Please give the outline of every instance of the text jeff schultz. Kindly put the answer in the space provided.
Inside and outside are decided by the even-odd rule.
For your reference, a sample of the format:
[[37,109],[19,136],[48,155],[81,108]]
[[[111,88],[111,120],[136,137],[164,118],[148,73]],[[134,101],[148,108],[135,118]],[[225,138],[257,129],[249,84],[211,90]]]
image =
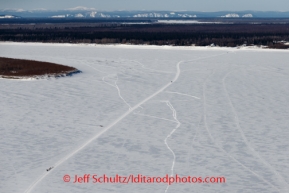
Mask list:
[[86,174],[82,176],[75,175],[73,183],[92,183],[122,183],[126,184],[131,183],[165,183],[170,185],[174,183],[225,183],[226,181],[225,177],[206,177],[184,176],[180,176],[177,174],[173,176],[169,176],[168,174],[162,177],[156,177],[141,175],[142,174],[134,175],[132,174],[128,176],[122,176],[117,174],[114,176],[107,176],[106,174],[100,175],[96,175]]

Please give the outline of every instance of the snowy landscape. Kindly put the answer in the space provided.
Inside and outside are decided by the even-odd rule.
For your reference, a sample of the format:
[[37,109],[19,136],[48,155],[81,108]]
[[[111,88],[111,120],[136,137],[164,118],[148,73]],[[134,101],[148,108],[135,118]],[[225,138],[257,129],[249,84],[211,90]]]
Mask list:
[[[27,193],[99,192],[144,193],[160,192],[175,193],[199,192],[206,193],[250,193],[254,192],[265,193],[289,192],[289,118],[289,64],[289,51],[252,48],[241,48],[146,46],[120,45],[15,43],[1,42],[0,47],[0,57],[16,58],[50,62],[75,67],[83,72],[70,77],[33,80],[16,80],[0,79],[0,123],[0,192]],[[63,182],[63,176],[67,174],[71,176],[89,174],[123,175],[138,174],[153,176],[177,175],[186,176],[224,176],[227,183],[217,184],[150,184],[88,184],[67,183]]]

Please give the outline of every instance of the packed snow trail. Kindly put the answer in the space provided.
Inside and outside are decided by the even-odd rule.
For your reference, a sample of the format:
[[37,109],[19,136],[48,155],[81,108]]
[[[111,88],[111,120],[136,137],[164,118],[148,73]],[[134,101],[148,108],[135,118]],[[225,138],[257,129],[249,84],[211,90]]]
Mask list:
[[[179,78],[180,72],[180,64],[186,61],[181,61],[176,64],[177,71],[175,76],[174,79],[165,85],[160,89],[142,101],[131,108],[121,116],[109,125],[106,127],[100,132],[86,142],[75,150],[53,165],[54,169],[52,171],[43,173],[39,178],[35,181],[23,192],[28,193],[29,193],[36,187],[39,182],[43,180],[46,176],[54,170],[60,165],[84,148],[88,145],[93,141],[106,132],[112,127],[115,125],[138,108],[143,104],[162,92],[171,85]],[[224,55],[225,53],[221,54],[219,54],[211,56],[195,59],[187,61],[185,62],[191,62],[214,57]]]
[[102,78],[103,82],[117,89],[119,97],[123,100],[123,101],[129,108],[130,111],[131,107],[121,95],[121,93],[119,87],[117,85],[118,77],[117,73],[116,75],[117,79],[115,80],[114,85],[111,84],[105,81],[105,78],[106,76]]
[[[140,106],[163,91],[168,87],[175,81],[177,80],[180,74],[180,70],[179,65],[184,61],[180,61],[177,65],[177,70],[174,80],[173,78],[173,82],[170,82],[164,86],[156,92],[145,99],[133,107],[131,108],[125,113],[109,125],[99,133],[90,139],[89,140],[74,151],[69,154],[59,161],[54,165],[54,170],[60,165],[68,159],[77,153],[89,144],[107,131],[127,116],[133,111],[137,109]],[[41,176],[33,183],[32,182],[31,186],[24,192],[27,193],[31,192],[36,185],[50,173],[51,172],[46,172]]]
[[[174,152],[169,146],[167,142],[168,138],[170,138],[174,132],[178,129],[181,124],[177,118],[177,114],[176,111],[172,105],[169,101],[164,101],[169,107],[172,111],[173,113],[173,117],[177,123],[176,129],[175,127],[165,139],[164,141],[167,147],[171,152],[173,155],[173,161],[171,169],[171,175],[170,173],[171,178],[173,176],[174,168],[175,164],[176,156]],[[170,185],[168,184],[166,189],[165,192],[167,192],[169,188]]]
[[198,97],[194,96],[182,93],[178,92],[165,91],[168,93],[177,94],[186,96],[191,97],[197,99],[201,99]]

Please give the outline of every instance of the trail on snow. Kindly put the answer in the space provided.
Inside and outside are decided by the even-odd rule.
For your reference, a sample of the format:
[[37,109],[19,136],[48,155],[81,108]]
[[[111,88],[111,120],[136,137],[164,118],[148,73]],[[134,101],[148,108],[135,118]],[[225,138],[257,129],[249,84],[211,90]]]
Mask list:
[[[165,139],[164,141],[167,147],[171,152],[173,155],[173,160],[171,168],[171,172],[170,176],[172,177],[174,173],[174,169],[176,158],[176,156],[174,152],[170,147],[167,142],[167,141],[172,135],[180,126],[181,124],[177,118],[177,114],[176,111],[172,105],[169,101],[164,101],[167,105],[171,109],[173,113],[173,117],[177,123],[177,125],[169,134]],[[168,184],[166,189],[165,192],[167,192],[169,188],[170,185]]]
[[170,93],[175,94],[182,95],[190,97],[197,99],[201,99],[199,97],[193,96],[191,95],[178,92],[166,91],[166,93]]
[[211,140],[216,146],[219,149],[226,155],[231,159],[240,165],[245,169],[247,170],[263,181],[274,189],[280,192],[279,188],[274,185],[265,179],[257,173],[252,170],[243,164],[229,153],[221,147],[221,145],[216,142],[213,137],[209,129],[209,127],[207,121],[207,114],[206,105],[207,107],[206,98],[206,83],[210,76],[214,74],[216,69],[207,77],[207,79],[203,84],[203,116],[205,128],[207,132],[208,133]]
[[[181,61],[177,63],[176,68],[176,72],[175,76],[172,81],[171,81],[158,90],[154,93],[143,100],[134,106],[132,107],[126,112],[110,124],[97,134],[91,138],[86,142],[63,158],[53,165],[53,169],[49,172],[45,172],[34,181],[24,192],[26,193],[30,193],[37,185],[40,182],[47,176],[63,163],[83,149],[93,141],[98,138],[103,134],[134,111],[135,110],[148,101],[157,95],[162,92],[171,85],[179,78],[180,74],[180,64],[186,62],[191,62],[214,57],[223,55],[226,53],[221,53],[223,54],[219,54],[206,57],[185,61]],[[94,69],[98,71],[100,71],[95,68]]]
[[267,161],[262,158],[259,154],[252,146],[249,142],[241,126],[240,125],[240,121],[238,115],[234,106],[231,99],[227,89],[225,81],[229,74],[230,75],[233,71],[234,73],[234,69],[226,74],[222,80],[223,87],[228,101],[234,115],[235,122],[238,129],[241,134],[241,136],[243,140],[246,145],[257,158],[261,160],[261,162],[265,165],[278,177],[280,182],[282,182],[286,189],[287,191],[289,188],[288,189],[288,184],[285,180]]
[[131,107],[121,95],[120,89],[119,88],[117,84],[118,79],[118,75],[116,74],[117,79],[115,80],[114,85],[111,84],[105,81],[105,78],[106,76],[102,78],[103,82],[104,82],[109,85],[117,89],[119,97],[123,100],[123,101],[129,108],[130,110],[131,108]]

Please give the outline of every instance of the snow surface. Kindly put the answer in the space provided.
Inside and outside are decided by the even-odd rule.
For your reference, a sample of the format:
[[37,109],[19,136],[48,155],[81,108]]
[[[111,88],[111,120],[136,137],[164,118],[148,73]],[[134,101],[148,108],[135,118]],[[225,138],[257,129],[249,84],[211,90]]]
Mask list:
[[[289,140],[289,107],[289,80],[288,51],[251,49],[139,46],[118,46],[16,43],[0,43],[0,56],[47,61],[72,66],[84,72],[71,77],[48,80],[37,80],[25,81],[0,79],[0,123],[0,188],[1,192],[53,192],[57,193],[70,192],[175,192],[200,192],[204,193],[227,192],[257,192],[268,193],[289,191]],[[225,176],[227,181],[225,184],[174,184],[170,186],[163,184],[82,184],[64,183],[62,179],[65,174],[74,175],[89,174],[123,175],[136,174],[159,176],[172,173],[181,175],[202,176]],[[46,169],[53,166],[52,170],[46,173]]]

